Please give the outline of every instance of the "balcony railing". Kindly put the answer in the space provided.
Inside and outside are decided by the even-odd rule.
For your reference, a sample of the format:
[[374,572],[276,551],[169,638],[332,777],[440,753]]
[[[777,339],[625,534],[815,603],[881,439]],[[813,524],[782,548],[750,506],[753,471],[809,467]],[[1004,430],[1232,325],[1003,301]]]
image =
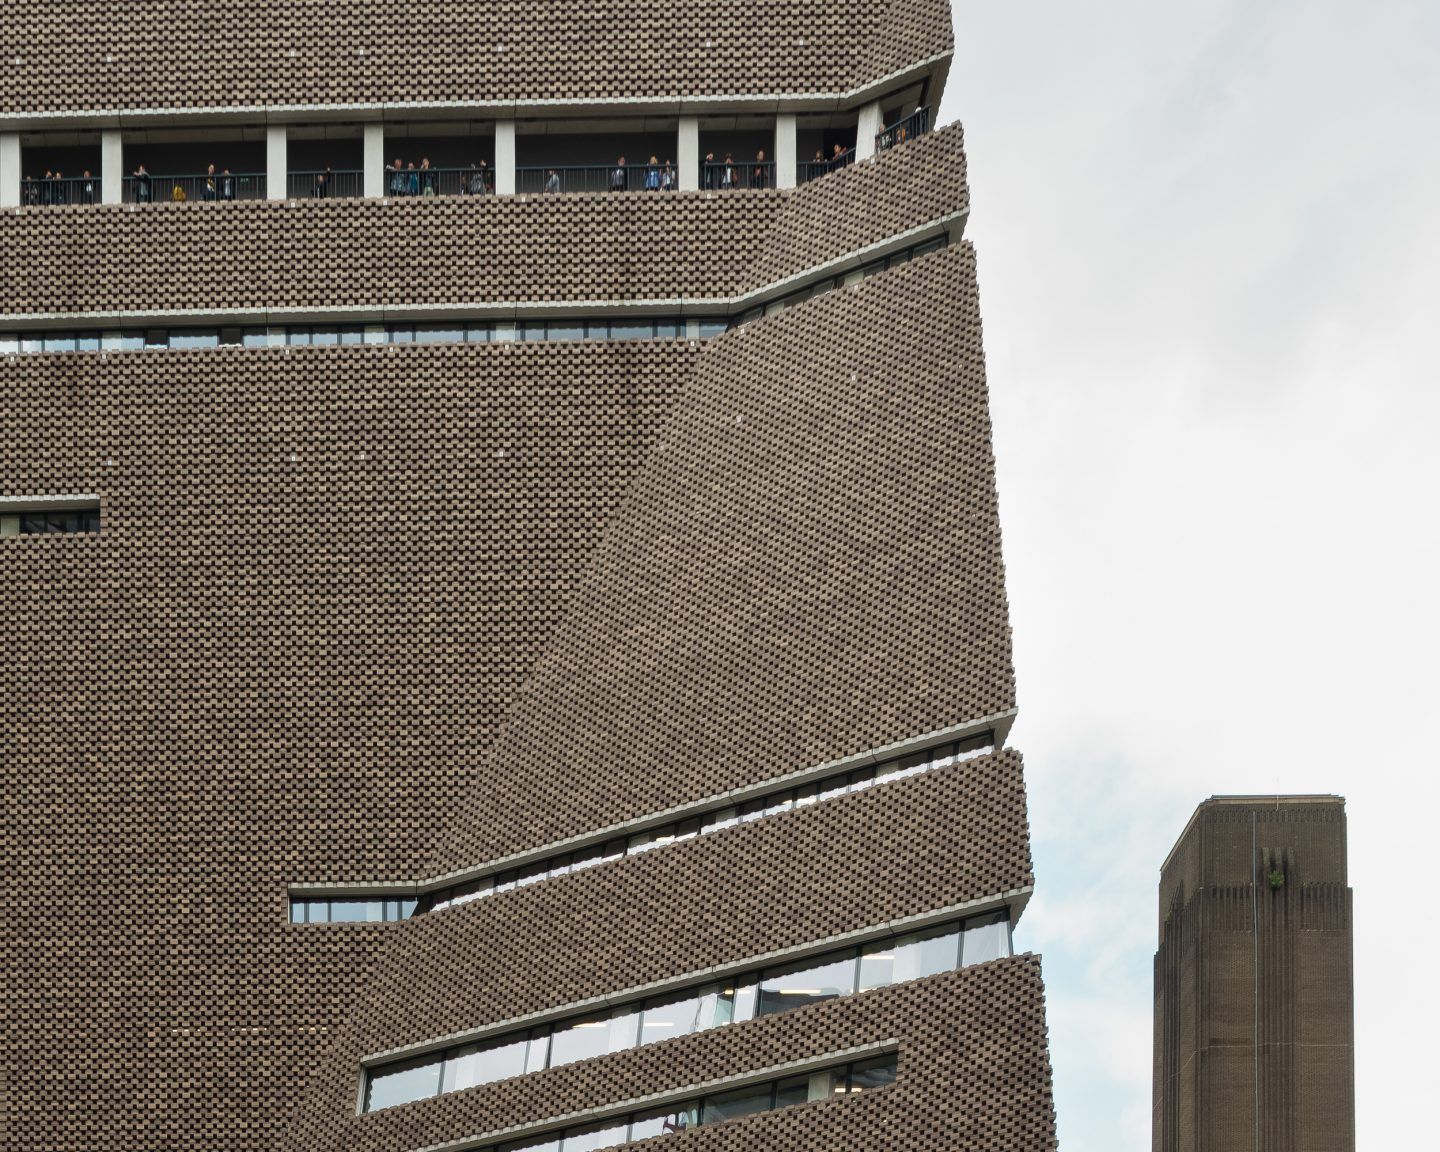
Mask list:
[[125,177],[123,195],[125,203],[207,202],[212,201],[261,200],[266,199],[266,176],[262,173],[222,173],[212,175],[194,175],[151,174]]
[[424,197],[470,195],[483,195],[494,192],[493,171],[487,167],[473,166],[466,168],[410,168],[398,169],[386,166],[384,177],[384,192],[389,197]]
[[852,164],[855,158],[855,149],[851,148],[828,159],[821,159],[799,163],[797,173],[798,183],[804,183],[814,180]]
[[289,172],[287,182],[287,196],[292,199],[315,198],[358,198],[364,195],[364,173],[358,170],[343,170],[337,171],[328,169],[324,171],[308,172]]
[[707,190],[757,189],[775,188],[776,184],[776,174],[775,163],[768,161],[751,161],[747,162],[721,162],[704,164],[701,171],[702,187]]
[[21,203],[27,206],[52,206],[99,203],[101,196],[100,178],[96,177],[62,178],[49,177],[41,179],[23,179],[21,186]]
[[659,163],[655,165],[646,164],[567,166],[523,166],[516,169],[516,190],[521,193],[540,193],[624,191],[672,191],[679,187],[678,169],[672,164]]
[[903,119],[882,129],[875,137],[875,145],[877,153],[897,146],[928,132],[930,124],[930,108],[920,107]]

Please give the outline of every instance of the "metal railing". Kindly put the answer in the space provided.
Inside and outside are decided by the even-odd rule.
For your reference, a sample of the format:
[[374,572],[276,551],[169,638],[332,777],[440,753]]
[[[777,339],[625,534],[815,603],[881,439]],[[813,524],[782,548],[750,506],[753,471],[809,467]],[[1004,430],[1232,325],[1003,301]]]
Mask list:
[[473,165],[467,168],[438,168],[408,167],[400,169],[387,165],[384,174],[384,195],[391,197],[427,197],[489,194],[494,191],[494,172],[487,167]]
[[679,186],[679,171],[673,164],[661,163],[652,165],[648,164],[564,166],[524,166],[516,168],[516,191],[522,193],[657,191],[673,191]]
[[775,188],[776,184],[775,163],[768,161],[749,161],[745,162],[720,162],[703,164],[701,172],[702,187],[706,190],[721,190]]
[[903,119],[883,128],[875,137],[875,145],[877,153],[897,146],[928,132],[930,124],[930,107],[920,107]]
[[28,206],[55,206],[99,203],[101,198],[101,183],[99,177],[57,178],[52,176],[40,179],[24,179],[21,183],[21,204]]
[[799,163],[797,167],[797,181],[802,184],[814,180],[852,164],[855,158],[855,149],[851,148],[828,159],[813,160]]
[[165,203],[258,200],[266,199],[266,176],[262,173],[221,173],[212,176],[208,174],[192,175],[152,174],[125,177],[123,189],[123,200],[127,203]]
[[293,199],[318,198],[358,198],[364,195],[364,172],[357,170],[326,170],[320,171],[289,172],[287,180],[287,197]]

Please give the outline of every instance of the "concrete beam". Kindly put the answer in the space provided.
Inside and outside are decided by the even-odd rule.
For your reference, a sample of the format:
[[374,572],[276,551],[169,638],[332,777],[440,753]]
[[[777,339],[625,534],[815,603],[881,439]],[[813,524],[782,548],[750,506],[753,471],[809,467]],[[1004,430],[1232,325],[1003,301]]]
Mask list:
[[495,126],[495,190],[497,194],[512,195],[516,192],[516,123],[512,120],[499,120]]
[[883,127],[881,106],[877,101],[862,107],[859,111],[856,150],[856,160],[862,160],[874,156],[876,152],[876,137]]
[[678,156],[678,187],[680,191],[698,191],[700,183],[699,121],[697,117],[681,117],[679,123],[677,152]]
[[21,183],[22,179],[20,137],[17,133],[0,134],[0,207],[18,207],[21,202]]
[[363,127],[363,195],[368,198],[380,198],[386,194],[385,170],[384,125],[379,122],[366,122]]
[[288,189],[288,131],[285,125],[269,125],[266,130],[267,184],[267,198],[271,200],[282,200],[286,198]]
[[777,116],[775,136],[776,187],[782,189],[793,188],[797,185],[796,116],[792,113],[782,113]]
[[123,199],[123,182],[125,177],[123,139],[119,130],[105,130],[101,137],[101,203],[106,204],[120,204]]

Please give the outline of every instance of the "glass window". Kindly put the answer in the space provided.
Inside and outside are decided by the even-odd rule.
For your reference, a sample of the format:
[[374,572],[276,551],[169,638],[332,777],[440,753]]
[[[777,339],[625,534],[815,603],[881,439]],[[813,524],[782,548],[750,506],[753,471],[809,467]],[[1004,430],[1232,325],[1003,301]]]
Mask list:
[[310,900],[305,902],[307,923],[330,923],[330,906],[328,901],[320,900]]
[[748,822],[760,819],[764,816],[770,802],[762,796],[743,803],[739,808],[739,818],[741,822]]
[[548,327],[547,339],[554,341],[577,341],[585,339],[585,326],[579,323],[557,322],[552,322]]
[[986,732],[961,741],[957,745],[957,758],[964,759],[987,753],[993,751],[995,738],[993,732]]
[[875,768],[873,766],[854,770],[849,776],[849,790],[853,792],[867,789],[873,784],[875,776]]
[[366,345],[382,345],[387,342],[388,334],[388,330],[383,327],[375,326],[365,327],[363,340]]
[[588,321],[586,327],[588,338],[592,340],[608,340],[610,331],[608,322],[602,321]]
[[543,321],[529,321],[517,325],[517,331],[520,339],[528,341],[542,341],[546,339],[547,333],[547,324]]
[[547,1067],[549,1051],[549,1028],[537,1028],[532,1031],[527,1048],[525,1071],[529,1073],[540,1071]]
[[654,325],[648,322],[644,323],[627,322],[610,324],[610,339],[615,340],[630,340],[651,339],[654,334]]
[[262,328],[253,328],[244,330],[242,339],[244,348],[262,348],[269,345],[269,335],[267,330]]
[[433,1096],[439,1091],[441,1064],[434,1056],[428,1056],[421,1059],[371,1074],[368,1081],[366,1101],[366,1111],[374,1111]]
[[54,333],[44,336],[44,351],[51,353],[75,352],[76,348],[75,335],[68,333]]
[[37,335],[29,334],[25,334],[19,337],[20,351],[26,354],[39,353],[43,351],[44,345],[43,338]]
[[819,800],[825,800],[843,794],[849,790],[849,776],[841,774],[827,779],[819,783]]
[[855,1064],[850,1068],[849,1091],[853,1093],[871,1091],[894,1083],[897,1075],[897,1058],[894,1054]]
[[416,899],[408,899],[400,902],[400,919],[407,919],[414,915],[418,902]]
[[676,339],[680,334],[680,329],[678,323],[673,321],[662,321],[655,324],[655,334],[656,338],[665,339]]
[[381,922],[384,916],[384,901],[350,900],[335,900],[331,902],[331,923],[352,923]]
[[1011,952],[1008,913],[1003,911],[975,918],[965,921],[961,956],[964,965],[981,963],[1008,956]]
[[895,982],[903,982],[956,969],[959,958],[959,930],[953,925],[904,937],[895,944]]
[[495,875],[494,879],[493,890],[497,894],[513,890],[516,886],[518,874],[515,870],[509,870]]
[[853,953],[826,956],[765,974],[760,986],[757,1015],[763,1016],[829,1000],[854,992],[856,976],[856,959]]
[[396,326],[388,329],[388,338],[391,343],[406,344],[414,342],[415,336],[415,328],[408,326]]
[[550,860],[547,874],[550,879],[566,875],[571,871],[571,856],[567,854],[562,856],[558,856]]
[[772,1090],[769,1085],[746,1088],[705,1098],[702,1105],[701,1121],[704,1126],[769,1110],[772,1103]]
[[548,861],[542,861],[526,866],[517,870],[515,884],[517,888],[534,884],[547,878],[549,870]]
[[689,1035],[701,1029],[703,997],[699,990],[668,998],[658,998],[645,1004],[640,1031],[640,1044],[648,1044],[679,1036]]
[[702,823],[702,833],[708,833],[732,826],[738,822],[738,814],[736,808],[730,807],[718,810],[704,817]]
[[622,1120],[602,1124],[566,1130],[562,1144],[563,1152],[594,1152],[594,1150],[614,1147],[627,1142],[628,1123]]
[[81,352],[94,352],[100,350],[100,338],[99,333],[83,333],[77,336],[76,345],[76,349]]
[[780,1082],[776,1087],[774,1105],[777,1109],[807,1102],[809,1098],[809,1077],[802,1076]]
[[720,335],[728,330],[728,323],[723,320],[700,320],[699,334],[702,339],[709,339]]
[[493,335],[493,328],[489,325],[471,325],[467,330],[467,338],[469,343],[486,343],[490,341]]
[[731,984],[723,986],[716,992],[714,1006],[705,1027],[716,1027],[728,1024],[748,1021],[754,1017],[757,994],[757,985],[751,981],[743,984]]
[[861,954],[858,989],[862,991],[888,986],[896,982],[895,968],[896,944],[892,939],[867,946]]
[[611,1022],[607,1014],[582,1020],[566,1026],[558,1026],[551,1039],[550,1067],[557,1067],[606,1054],[610,1051]]
[[634,1118],[630,1127],[629,1140],[634,1141],[685,1130],[698,1126],[698,1102],[689,1102],[665,1111],[643,1114]]
[[212,349],[219,346],[219,333],[215,330],[177,330],[171,334],[170,347],[177,350]]
[[464,329],[452,326],[436,325],[418,326],[415,331],[415,339],[417,343],[464,343],[466,338]]
[[306,902],[302,901],[292,901],[290,907],[290,922],[294,924],[302,924],[306,922]]
[[338,330],[333,328],[314,328],[311,335],[311,343],[316,346],[335,346],[339,344],[340,338]]
[[893,254],[889,257],[888,266],[892,268],[908,262],[911,258],[911,251],[905,250]]
[[766,816],[775,815],[790,810],[794,805],[794,794],[788,792],[778,794],[768,798],[764,810]]
[[933,239],[916,246],[913,251],[914,257],[918,258],[940,249],[945,246],[946,242],[945,238],[941,237]]
[[501,1043],[469,1045],[455,1050],[446,1057],[441,1091],[446,1092],[461,1090],[523,1075],[526,1069],[526,1041],[522,1040]]
[[366,335],[364,327],[346,327],[338,330],[340,344],[348,346],[362,345]]
[[5,355],[18,354],[21,349],[21,344],[19,336],[8,335],[0,335],[0,355]]

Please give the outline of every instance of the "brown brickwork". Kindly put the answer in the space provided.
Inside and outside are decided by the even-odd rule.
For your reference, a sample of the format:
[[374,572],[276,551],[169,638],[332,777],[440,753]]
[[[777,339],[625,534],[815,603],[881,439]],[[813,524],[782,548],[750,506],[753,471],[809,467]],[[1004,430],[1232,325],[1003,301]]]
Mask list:
[[7,63],[0,89],[0,112],[222,108],[288,105],[363,105],[456,102],[640,100],[849,92],[953,48],[949,6],[941,0],[844,3],[828,0],[551,0],[540,7],[527,3],[458,4],[429,0],[402,5],[373,0],[90,0],[81,6],[18,0],[0,9],[0,52]]
[[0,214],[0,314],[77,313],[154,310],[318,308],[342,303],[354,307],[729,298],[757,289],[894,235],[969,209],[962,134],[955,125],[790,192],[575,194],[542,197],[420,198],[390,202],[352,200],[168,204],[24,209]]
[[1155,963],[1155,1046],[1153,1147],[1156,1152],[1349,1152],[1355,1149],[1351,892],[1347,883],[1345,805],[1339,797],[1218,798],[1202,804],[1161,872],[1160,944]]
[[1056,1144],[1039,963],[1034,957],[1019,956],[641,1048],[364,1116],[309,1117],[286,1147],[294,1152],[384,1152],[484,1134],[501,1127],[596,1106],[876,1041],[900,1041],[899,1079],[894,1087],[865,1098],[812,1104],[671,1137],[654,1147],[686,1152],[830,1152],[853,1149],[881,1152],[1053,1152]]

